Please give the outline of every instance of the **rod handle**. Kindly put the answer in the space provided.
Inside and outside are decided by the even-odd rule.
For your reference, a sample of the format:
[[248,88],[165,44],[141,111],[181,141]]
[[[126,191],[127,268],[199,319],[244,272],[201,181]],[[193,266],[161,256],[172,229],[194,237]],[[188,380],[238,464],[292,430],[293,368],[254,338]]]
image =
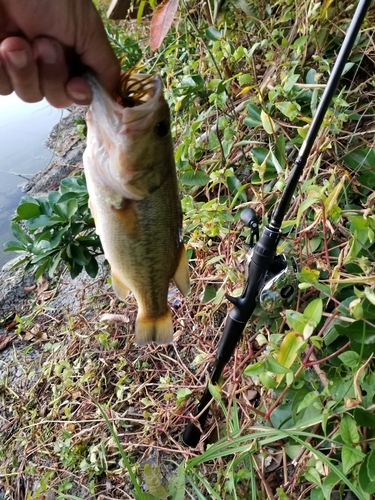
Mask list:
[[192,422],[190,422],[185,429],[182,437],[182,441],[185,446],[190,447],[196,447],[198,444],[200,440],[202,434],[200,429]]

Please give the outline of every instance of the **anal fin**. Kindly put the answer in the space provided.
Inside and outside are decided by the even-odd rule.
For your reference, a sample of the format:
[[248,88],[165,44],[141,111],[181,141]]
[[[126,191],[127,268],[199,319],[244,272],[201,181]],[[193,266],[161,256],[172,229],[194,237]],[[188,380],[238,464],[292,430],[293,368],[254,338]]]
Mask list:
[[129,289],[121,280],[112,269],[111,273],[112,277],[112,286],[117,296],[120,300],[125,300],[130,291]]
[[179,261],[173,279],[181,293],[185,296],[189,293],[190,287],[189,274],[189,270],[188,261],[184,245],[182,245],[180,252]]
[[138,314],[135,327],[135,340],[138,345],[144,345],[153,342],[160,344],[165,344],[173,342],[173,326],[171,313],[169,308],[164,314],[155,319],[155,318],[150,319],[143,317]]

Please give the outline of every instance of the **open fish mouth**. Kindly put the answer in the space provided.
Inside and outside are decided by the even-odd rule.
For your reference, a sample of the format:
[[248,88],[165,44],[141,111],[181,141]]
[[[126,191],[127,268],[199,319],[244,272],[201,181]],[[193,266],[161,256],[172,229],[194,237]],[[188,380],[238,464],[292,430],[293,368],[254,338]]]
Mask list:
[[137,73],[138,67],[137,67],[122,74],[120,79],[119,90],[116,102],[125,108],[129,108],[139,106],[148,102],[158,96],[161,91],[161,85],[160,78],[155,74],[148,75],[148,74]]

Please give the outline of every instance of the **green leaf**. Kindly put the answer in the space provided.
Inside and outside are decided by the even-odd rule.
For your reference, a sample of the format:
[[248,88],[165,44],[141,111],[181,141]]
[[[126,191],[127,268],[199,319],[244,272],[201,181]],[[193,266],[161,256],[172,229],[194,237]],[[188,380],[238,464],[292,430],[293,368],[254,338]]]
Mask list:
[[190,396],[192,392],[190,389],[186,388],[178,388],[176,392],[177,404],[180,405],[186,398]]
[[359,354],[354,351],[348,351],[343,353],[338,356],[345,366],[347,366],[351,368],[355,368],[357,367],[360,360]]
[[281,135],[278,135],[276,140],[275,155],[279,163],[279,164],[282,168],[284,170],[286,166],[286,160],[287,156],[285,142],[285,137],[283,134],[279,134]]
[[210,381],[208,384],[208,388],[211,395],[216,401],[221,401],[221,387],[217,384],[213,385]]
[[286,102],[280,102],[276,103],[276,107],[291,121],[292,121],[298,116],[300,111],[300,107],[297,103],[288,101],[284,101]]
[[59,199],[61,195],[60,194],[58,191],[52,191],[48,193],[48,201],[51,206],[53,206]]
[[26,246],[27,246],[27,244],[32,242],[32,240],[29,235],[25,232],[19,224],[15,222],[11,222],[11,230],[15,238],[20,241]]
[[249,377],[257,375],[264,372],[265,366],[265,362],[266,361],[262,360],[255,363],[248,365],[243,372],[245,376],[249,376]]
[[312,392],[308,392],[298,406],[296,412],[297,413],[311,405],[319,396],[319,394],[315,391],[310,391]]
[[29,219],[26,223],[26,227],[32,231],[40,228],[44,228],[48,226],[53,226],[61,223],[61,221],[59,220],[53,219],[50,217],[46,215],[41,215],[41,216],[31,219]]
[[223,35],[221,31],[212,26],[206,29],[206,35],[210,40],[215,41],[223,39]]
[[318,471],[314,468],[310,467],[306,473],[305,474],[306,479],[314,484],[321,485],[321,477]]
[[344,445],[341,451],[341,455],[344,475],[345,474],[347,474],[353,466],[362,460],[363,456],[362,452],[358,449],[353,447],[351,447]]
[[241,86],[252,85],[254,80],[252,75],[248,73],[243,74],[239,75],[239,85]]
[[56,203],[53,206],[53,208],[58,215],[65,220],[70,220],[77,210],[78,208],[78,202],[76,198],[70,198],[72,199],[65,200],[61,200],[61,199]]
[[35,279],[36,281],[41,277],[44,272],[48,267],[50,262],[50,259],[46,259],[38,268],[35,274]]
[[89,262],[84,266],[87,273],[91,278],[95,278],[97,275],[99,269],[97,261],[95,257],[93,256],[91,256],[91,258]]
[[[296,335],[295,331],[290,331],[285,337],[282,342],[277,360],[281,365],[287,368],[291,367],[297,356],[299,347],[303,341],[301,337]],[[284,378],[278,376],[276,380],[279,382]]]
[[272,373],[277,374],[283,374],[290,373],[292,370],[280,364],[276,359],[271,356],[269,356],[266,361],[265,365],[266,369]]
[[373,449],[368,455],[367,466],[367,470],[369,477],[369,478],[372,482],[375,481],[375,450]]
[[69,193],[73,192],[83,194],[87,194],[87,187],[85,178],[83,173],[83,175],[74,177],[73,176],[63,179],[60,184],[60,190],[61,194]]
[[71,256],[77,264],[78,264],[83,267],[87,265],[89,263],[90,259],[86,254],[87,250],[75,244],[71,244],[70,247],[70,252]]
[[375,293],[373,289],[369,287],[365,287],[364,292],[367,299],[371,304],[375,305]]
[[360,168],[367,169],[373,169],[375,162],[375,148],[361,148],[351,152],[344,157],[344,161],[348,167],[356,171],[362,169]]
[[171,480],[168,485],[168,492],[171,497],[171,500],[185,500],[185,462],[181,462],[178,467],[175,476]]
[[202,301],[204,303],[206,303],[212,300],[216,297],[216,291],[215,287],[211,285],[207,285],[204,291],[204,293]]
[[261,116],[261,111],[259,108],[252,104],[248,104],[247,106],[248,116],[247,115],[244,121],[245,125],[251,128],[256,127],[262,125]]
[[321,320],[323,311],[323,303],[322,299],[318,298],[308,304],[303,313],[303,317],[310,323],[315,327],[318,325]]
[[27,249],[26,245],[22,244],[21,242],[13,241],[8,241],[3,244],[3,250],[4,252],[13,251],[26,251]]
[[375,344],[375,328],[361,320],[358,320],[350,324],[344,326],[338,324],[334,326],[338,334],[348,337],[351,340],[360,344],[363,342],[367,345]]
[[195,171],[189,171],[184,173],[180,178],[180,180],[183,185],[195,187],[196,186],[206,186],[210,181],[210,177],[205,173],[199,170]]
[[286,319],[288,324],[290,328],[294,330],[298,333],[302,335],[303,335],[304,330],[305,326],[307,323],[307,321],[303,314],[297,311],[290,310],[286,310]]
[[71,261],[70,270],[69,268],[70,274],[72,279],[76,278],[82,271],[83,267],[74,261],[72,263]]
[[270,135],[272,135],[276,130],[276,125],[271,117],[263,110],[262,109],[260,116],[263,127],[266,132]]
[[344,414],[341,419],[340,426],[340,433],[343,440],[345,444],[350,445],[357,444],[360,438],[355,420],[348,414]]
[[60,250],[53,258],[50,265],[49,264],[48,273],[51,278],[53,277],[55,273],[57,268],[61,261],[61,257],[63,252],[63,250]]
[[308,340],[314,332],[315,326],[309,322],[305,325],[303,333],[303,338],[304,340]]
[[168,497],[168,493],[166,489],[163,485],[161,481],[161,473],[159,467],[151,467],[150,464],[145,464],[144,469],[144,476],[149,492],[155,497],[160,500],[166,500]]
[[375,429],[375,415],[373,411],[368,411],[361,407],[356,407],[354,410],[354,418],[356,422],[359,426],[367,427],[373,429]]
[[[227,176],[226,181],[229,189],[232,195],[234,195],[239,192],[239,190],[243,187],[240,181],[236,176],[232,175],[233,176]],[[239,194],[239,199],[240,197],[241,201],[246,202],[247,198],[246,193],[242,190]]]
[[300,204],[298,209],[296,221],[295,223],[297,227],[298,227],[301,218],[304,212],[319,200],[318,199],[317,197],[308,197]]
[[31,218],[36,217],[40,215],[40,207],[38,203],[24,203],[20,202],[22,203],[18,206],[17,211],[18,216],[23,220],[27,220]]
[[370,454],[374,454],[375,449],[371,451],[371,452],[366,455],[365,459],[362,463],[359,470],[358,476],[359,484],[363,491],[368,494],[374,494],[375,492],[375,481],[370,479],[368,468]]

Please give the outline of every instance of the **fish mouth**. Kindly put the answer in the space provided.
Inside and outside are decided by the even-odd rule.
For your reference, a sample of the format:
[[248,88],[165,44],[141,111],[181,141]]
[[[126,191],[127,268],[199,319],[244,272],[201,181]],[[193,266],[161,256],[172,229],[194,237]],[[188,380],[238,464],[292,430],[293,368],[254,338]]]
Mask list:
[[133,69],[122,73],[120,80],[116,102],[124,108],[131,108],[143,105],[159,96],[161,89],[161,81],[157,74],[144,74],[136,72],[139,68],[137,67]]
[[163,87],[162,82],[158,74],[137,73],[141,68],[138,66],[121,74],[120,81],[116,95],[111,96],[105,91],[94,76],[90,74],[86,75],[94,96],[91,109],[96,108],[96,112],[97,116],[107,116],[111,124],[114,128],[113,133],[124,132],[122,129],[124,125],[133,124],[137,121],[142,121],[155,110],[155,106],[161,98],[163,94]]

